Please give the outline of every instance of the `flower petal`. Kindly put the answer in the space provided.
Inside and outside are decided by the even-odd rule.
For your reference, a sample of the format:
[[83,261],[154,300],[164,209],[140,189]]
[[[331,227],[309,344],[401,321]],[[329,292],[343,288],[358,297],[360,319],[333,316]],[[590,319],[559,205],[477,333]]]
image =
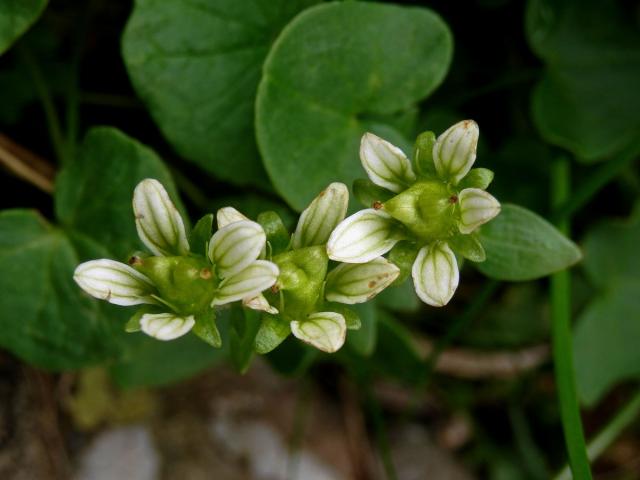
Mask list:
[[133,199],[133,207],[138,235],[147,248],[154,254],[159,256],[186,255],[190,250],[182,217],[176,208],[162,184],[154,179],[145,179],[135,187]]
[[433,147],[433,158],[438,175],[442,178],[450,181],[456,184],[468,173],[475,161],[479,130],[478,125],[472,120],[464,120],[452,126],[439,136]]
[[274,263],[263,260],[256,260],[240,272],[226,278],[221,282],[218,290],[212,303],[212,306],[225,304],[240,300],[257,296],[259,293],[275,284],[279,274],[279,269]]
[[408,187],[416,178],[412,168],[411,163],[403,152],[399,148],[371,133],[365,133],[361,139],[360,154],[361,162],[371,181],[380,186],[397,193]]
[[309,315],[304,321],[291,321],[291,330],[294,336],[303,341],[327,353],[332,353],[341,348],[345,341],[346,335],[346,321],[342,315],[334,312],[320,312]]
[[455,255],[446,242],[435,242],[421,249],[413,265],[412,275],[416,292],[422,301],[433,306],[444,306],[450,301],[458,285],[459,279],[459,271]]
[[476,228],[492,219],[499,214],[501,207],[499,202],[491,195],[483,190],[475,188],[468,188],[461,191],[459,195],[460,213],[460,219],[458,226],[461,233],[466,234],[473,232]]
[[257,259],[266,242],[266,234],[258,223],[246,219],[229,224],[216,232],[209,243],[209,258],[214,264],[220,276],[224,278],[234,274],[244,269]]
[[249,220],[247,217],[233,207],[228,206],[228,207],[219,208],[216,214],[217,226],[219,230],[226,226],[232,223],[245,220]]
[[107,259],[102,259],[85,262],[79,265],[74,271],[74,280],[84,291],[96,298],[104,300],[116,305],[127,306],[141,304],[153,304],[158,303],[150,296],[155,292],[155,288],[149,278],[123,263]]
[[195,320],[193,316],[181,317],[171,313],[148,314],[147,312],[140,319],[141,330],[148,335],[157,339],[165,341],[172,340],[182,336],[189,332],[195,326]]
[[332,233],[327,244],[327,253],[330,259],[350,263],[364,263],[382,255],[391,249],[402,237],[399,233],[396,221],[385,212],[373,209],[367,209],[358,212],[343,220]]
[[368,301],[387,287],[398,277],[401,269],[381,256],[371,261],[363,264],[341,264],[327,275],[327,281],[325,289],[325,298],[329,301],[350,304],[362,303]]
[[347,210],[349,197],[348,189],[344,184],[336,182],[331,184],[316,197],[311,203],[302,213],[300,217],[294,234],[292,246],[296,249],[312,246],[325,244],[334,228],[344,219]]
[[269,304],[266,298],[262,294],[258,294],[258,295],[254,297],[250,297],[243,299],[243,306],[251,309],[260,311],[264,311],[273,315],[279,313],[278,309]]

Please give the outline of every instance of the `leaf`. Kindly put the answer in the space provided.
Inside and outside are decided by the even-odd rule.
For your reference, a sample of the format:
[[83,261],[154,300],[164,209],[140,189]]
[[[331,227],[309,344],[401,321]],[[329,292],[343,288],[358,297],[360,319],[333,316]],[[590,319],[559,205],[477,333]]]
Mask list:
[[353,331],[349,331],[347,337],[347,344],[360,355],[365,356],[369,356],[375,349],[377,341],[377,312],[375,308],[374,302],[368,302],[363,304],[352,305],[348,306],[355,311],[360,318],[361,324],[360,329]]
[[567,268],[579,261],[582,257],[579,248],[542,217],[524,208],[506,203],[497,217],[480,229],[480,240],[486,252],[486,260],[475,266],[484,274],[494,279],[513,281],[522,281],[536,279]]
[[123,37],[122,52],[129,75],[135,88],[163,133],[179,154],[219,177],[237,184],[264,184],[264,173],[255,144],[253,126],[255,93],[260,77],[262,64],[273,41],[286,23],[300,11],[317,2],[313,0],[195,0],[187,2],[180,0],[137,0]]
[[332,181],[339,181],[349,185],[364,174],[358,158],[360,140],[365,131],[371,131],[395,144],[399,134],[380,117],[384,114],[390,114],[412,109],[415,104],[429,95],[443,80],[451,60],[452,42],[448,28],[437,15],[426,9],[360,2],[343,2],[326,4],[307,9],[289,23],[273,46],[265,63],[256,101],[256,133],[265,166],[277,190],[294,209],[302,210],[319,190]]
[[48,0],[3,0],[0,9],[0,55],[10,48],[13,42],[17,40],[39,17],[47,6]]
[[640,128],[640,119],[637,114],[637,106],[640,102],[637,85],[640,74],[640,37],[631,4],[626,12],[621,2],[562,0],[534,0],[529,3],[526,20],[528,38],[533,49],[546,64],[546,72],[534,91],[532,106],[534,120],[543,137],[550,143],[566,148],[583,161],[597,161],[616,153],[635,139]]
[[637,278],[619,282],[611,282],[610,288],[597,297],[586,309],[577,321],[574,332],[574,353],[577,385],[580,397],[587,406],[593,406],[612,387],[621,380],[640,379],[640,350],[637,346],[640,333],[640,283]]
[[75,266],[90,255],[100,256],[105,252],[91,240],[78,236],[70,237],[49,225],[35,211],[21,210],[7,210],[0,213],[0,322],[0,345],[26,361],[39,367],[51,370],[75,369],[115,357],[123,349],[124,327],[128,312],[108,304],[95,302],[72,281]]
[[56,215],[61,223],[82,233],[106,246],[115,257],[123,259],[135,250],[143,248],[136,231],[132,202],[134,188],[144,178],[154,178],[164,185],[179,210],[183,211],[169,172],[160,159],[152,150],[116,129],[107,127],[98,127],[90,130],[84,140],[78,158],[63,170],[57,178],[55,200]]
[[224,349],[213,348],[193,334],[189,334],[171,341],[165,342],[159,341],[141,333],[136,335],[136,341],[127,354],[110,368],[110,372],[115,381],[120,387],[127,388],[166,385],[192,376],[224,360],[228,352]]

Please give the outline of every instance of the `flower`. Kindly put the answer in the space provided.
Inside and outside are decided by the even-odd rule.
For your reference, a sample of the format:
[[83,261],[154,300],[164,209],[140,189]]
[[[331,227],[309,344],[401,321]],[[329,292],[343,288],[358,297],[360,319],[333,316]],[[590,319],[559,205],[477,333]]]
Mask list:
[[[332,183],[317,196],[301,214],[293,235],[289,235],[276,213],[262,214],[258,219],[267,233],[270,260],[278,266],[280,274],[272,289],[244,302],[246,307],[264,312],[261,326],[255,340],[255,348],[260,353],[266,353],[272,350],[292,333],[297,338],[325,352],[335,352],[344,345],[347,329],[359,329],[360,323],[357,314],[345,306],[364,302],[372,298],[393,282],[401,272],[396,265],[381,257],[363,264],[341,264],[329,271],[329,260],[326,253],[326,243],[335,227],[345,218],[348,202],[348,190],[343,183]],[[218,220],[231,219],[237,222],[245,216],[228,208],[218,212]]]
[[415,171],[406,155],[398,148],[371,133],[366,133],[362,138],[360,152],[361,162],[371,182],[359,181],[354,188],[361,198],[369,202],[374,199],[372,207],[358,212],[343,220],[332,233],[327,244],[327,253],[330,259],[350,263],[369,262],[391,251],[391,258],[396,250],[400,252],[397,256],[411,260],[412,265],[410,269],[417,295],[426,303],[433,306],[443,306],[449,302],[458,286],[459,270],[456,255],[475,261],[483,261],[486,256],[477,236],[477,229],[500,213],[500,203],[485,190],[493,179],[493,172],[483,168],[472,168],[475,161],[479,129],[473,120],[465,120],[452,126],[437,138],[430,131],[418,136],[414,158]]
[[[183,335],[195,328],[196,333],[206,331],[210,334],[213,307],[255,297],[275,283],[279,273],[278,267],[273,262],[257,259],[265,247],[266,235],[260,225],[243,217],[220,223],[226,223],[210,238],[206,252],[191,252],[183,220],[162,184],[153,179],[145,179],[135,187],[133,199],[133,207],[137,231],[142,242],[153,255],[134,255],[129,261],[129,265],[108,259],[93,260],[80,264],[74,272],[74,279],[82,289],[94,297],[119,305],[150,304],[133,317],[134,324],[127,327],[131,331],[139,329],[145,333],[160,340],[170,340]],[[218,214],[221,218],[232,217],[233,212],[227,211]]]

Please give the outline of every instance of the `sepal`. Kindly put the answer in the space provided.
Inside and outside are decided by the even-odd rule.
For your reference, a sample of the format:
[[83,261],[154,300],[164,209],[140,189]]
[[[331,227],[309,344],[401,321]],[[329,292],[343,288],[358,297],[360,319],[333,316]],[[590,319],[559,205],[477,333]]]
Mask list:
[[208,214],[199,219],[191,232],[189,239],[190,248],[192,253],[199,255],[206,255],[208,243],[212,235],[212,229],[214,216],[212,214]]
[[464,258],[477,263],[484,262],[486,259],[486,254],[484,249],[475,232],[468,235],[458,234],[448,239],[447,241],[454,252],[460,255]]
[[221,336],[216,324],[216,317],[214,309],[206,309],[206,310],[195,316],[195,324],[193,327],[193,331],[197,336],[210,345],[216,348],[220,348],[222,345],[222,341]]
[[260,354],[265,354],[270,352],[278,346],[290,335],[291,331],[289,323],[276,315],[263,315],[261,325],[256,335],[254,342],[255,351]]
[[437,174],[435,165],[433,159],[433,150],[436,140],[436,135],[430,131],[422,132],[417,138],[414,148],[414,165],[419,176],[426,177],[435,177]]
[[485,168],[472,168],[469,172],[458,184],[457,187],[461,190],[468,188],[477,188],[482,190],[486,190],[493,180],[494,176],[494,172]]
[[262,227],[266,235],[266,239],[270,246],[270,255],[273,256],[285,251],[288,247],[291,241],[291,237],[279,215],[275,212],[271,211],[267,211],[258,215],[257,221]]

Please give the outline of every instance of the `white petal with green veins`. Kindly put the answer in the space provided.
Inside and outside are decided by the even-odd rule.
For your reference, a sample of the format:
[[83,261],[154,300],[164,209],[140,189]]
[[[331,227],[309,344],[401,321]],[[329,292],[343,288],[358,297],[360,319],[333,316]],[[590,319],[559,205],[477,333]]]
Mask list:
[[234,208],[229,206],[218,209],[216,216],[218,230],[232,223],[245,220],[249,220],[246,216]]
[[292,246],[296,249],[317,245],[321,245],[326,243],[332,231],[345,217],[348,205],[349,196],[347,187],[341,183],[337,182],[331,184],[317,196],[303,212],[300,217],[294,234]]
[[465,120],[452,126],[439,136],[433,148],[433,158],[437,173],[442,178],[456,184],[468,173],[476,159],[476,152],[479,135],[479,129],[477,124],[471,120]]
[[246,219],[229,224],[216,232],[211,238],[208,255],[220,276],[224,278],[234,274],[244,269],[257,259],[266,242],[266,236],[262,228],[258,223]]
[[154,254],[159,256],[186,255],[190,250],[182,217],[171,200],[161,183],[154,179],[145,179],[135,187],[133,199],[133,207],[138,235],[147,248]]
[[399,148],[371,133],[365,133],[361,139],[360,152],[360,158],[364,169],[372,182],[380,186],[397,193],[408,187],[416,178],[412,168],[411,163],[403,152]]
[[275,314],[279,313],[278,309],[269,304],[266,298],[261,293],[256,296],[243,299],[243,306],[255,310],[260,311],[264,311],[271,314]]
[[226,278],[221,282],[213,300],[212,305],[221,305],[248,298],[253,298],[266,289],[275,284],[279,274],[279,269],[274,263],[263,260],[256,260],[240,272]]
[[447,243],[439,241],[425,246],[420,250],[412,268],[412,276],[416,292],[422,301],[430,305],[439,307],[447,304],[454,294],[459,282],[459,271],[455,255]]
[[332,233],[327,244],[327,255],[333,260],[350,263],[365,263],[388,252],[402,237],[399,235],[397,222],[389,215],[382,211],[374,209],[367,209],[358,212],[342,221]]
[[481,225],[489,221],[499,214],[501,207],[499,202],[491,195],[483,190],[475,188],[468,188],[461,191],[459,195],[460,215],[460,220],[458,226],[461,233],[468,234],[472,232]]
[[334,312],[320,312],[309,315],[304,321],[291,321],[291,330],[294,336],[303,341],[327,353],[332,353],[340,349],[345,342],[346,334],[346,321],[342,315]]
[[74,280],[83,290],[94,297],[116,305],[127,306],[141,304],[153,304],[157,303],[149,296],[155,292],[155,288],[149,278],[123,263],[107,259],[101,259],[82,263],[75,269]]
[[195,320],[193,316],[181,317],[171,313],[160,313],[158,314],[144,314],[140,319],[141,330],[148,335],[157,339],[165,341],[172,340],[182,336],[189,332],[195,324]]
[[329,301],[347,304],[354,304],[366,302],[382,291],[396,279],[400,272],[399,267],[382,257],[377,258],[364,264],[341,264],[328,274],[325,290],[325,298]]

